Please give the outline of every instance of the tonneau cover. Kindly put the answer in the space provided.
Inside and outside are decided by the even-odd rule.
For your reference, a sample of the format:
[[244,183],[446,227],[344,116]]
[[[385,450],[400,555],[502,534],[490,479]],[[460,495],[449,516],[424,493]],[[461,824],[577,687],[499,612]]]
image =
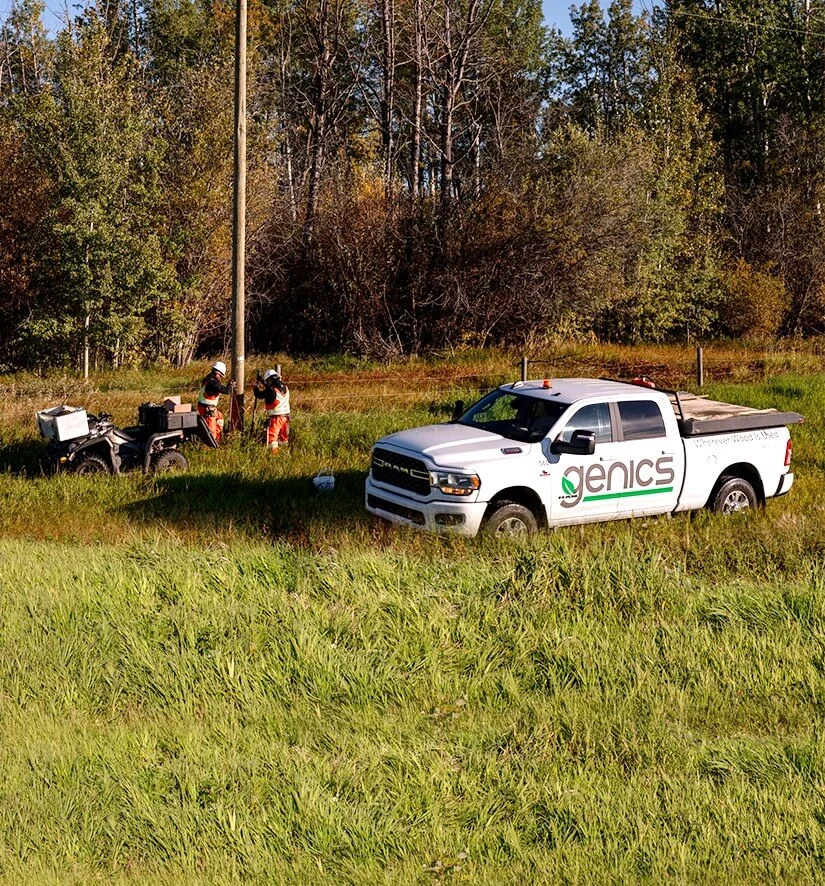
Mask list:
[[680,434],[687,437],[723,433],[732,433],[763,429],[801,423],[804,419],[801,414],[794,412],[783,412],[773,409],[759,409],[717,401],[685,392],[674,392],[671,399],[677,418]]

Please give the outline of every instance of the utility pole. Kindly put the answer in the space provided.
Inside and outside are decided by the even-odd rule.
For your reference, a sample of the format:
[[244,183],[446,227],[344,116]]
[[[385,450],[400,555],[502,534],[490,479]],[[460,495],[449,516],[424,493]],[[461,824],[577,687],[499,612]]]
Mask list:
[[243,429],[244,411],[243,403],[245,379],[245,243],[246,199],[246,64],[247,0],[237,0],[236,13],[235,82],[234,192],[232,270],[232,340],[231,373],[236,385],[239,429]]

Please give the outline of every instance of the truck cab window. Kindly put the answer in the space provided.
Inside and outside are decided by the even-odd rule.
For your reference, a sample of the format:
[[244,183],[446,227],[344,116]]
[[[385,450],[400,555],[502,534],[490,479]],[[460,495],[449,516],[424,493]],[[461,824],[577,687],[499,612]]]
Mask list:
[[618,401],[618,406],[622,427],[623,437],[625,441],[662,437],[666,436],[665,426],[660,409],[657,403],[649,400],[643,401]]
[[595,435],[596,443],[605,443],[613,440],[609,406],[605,404],[591,404],[578,410],[567,423],[560,437],[565,442],[569,442],[574,431],[579,430],[592,431]]
[[491,400],[483,405],[481,409],[475,408],[471,410],[473,423],[483,425],[494,422],[515,420],[518,415],[521,404],[521,398],[506,395]]
[[458,423],[482,429],[521,442],[536,442],[544,437],[567,408],[567,404],[498,389],[480,400],[459,419]]

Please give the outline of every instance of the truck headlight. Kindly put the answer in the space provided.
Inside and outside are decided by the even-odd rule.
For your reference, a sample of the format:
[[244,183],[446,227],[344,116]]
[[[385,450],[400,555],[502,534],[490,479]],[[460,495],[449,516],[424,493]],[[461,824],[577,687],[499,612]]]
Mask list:
[[431,485],[439,489],[445,494],[450,495],[466,496],[471,494],[480,488],[480,481],[477,475],[470,475],[458,474],[450,472],[431,472]]

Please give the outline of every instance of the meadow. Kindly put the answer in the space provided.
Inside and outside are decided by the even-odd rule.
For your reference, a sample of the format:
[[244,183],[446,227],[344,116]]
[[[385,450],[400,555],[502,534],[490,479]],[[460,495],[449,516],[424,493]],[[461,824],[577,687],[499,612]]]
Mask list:
[[[562,529],[519,542],[437,538],[374,522],[361,505],[370,444],[389,430],[448,418],[455,398],[468,399],[518,374],[517,354],[469,352],[391,364],[339,359],[283,361],[295,412],[292,450],[272,458],[249,436],[216,451],[192,450],[188,475],[101,477],[45,476],[33,411],[66,400],[131,424],[139,402],[194,390],[206,366],[95,374],[87,383],[66,375],[0,377],[0,856],[1,883],[145,883],[426,884],[820,882],[825,878],[825,375],[818,350],[719,348],[706,351],[707,393],[739,402],[801,411],[807,420],[793,430],[796,483],[790,495],[754,512],[723,518],[708,513]],[[531,376],[648,374],[662,385],[693,389],[692,349],[594,347],[563,347],[534,365]],[[335,472],[334,492],[316,493],[310,480],[321,469]]]

